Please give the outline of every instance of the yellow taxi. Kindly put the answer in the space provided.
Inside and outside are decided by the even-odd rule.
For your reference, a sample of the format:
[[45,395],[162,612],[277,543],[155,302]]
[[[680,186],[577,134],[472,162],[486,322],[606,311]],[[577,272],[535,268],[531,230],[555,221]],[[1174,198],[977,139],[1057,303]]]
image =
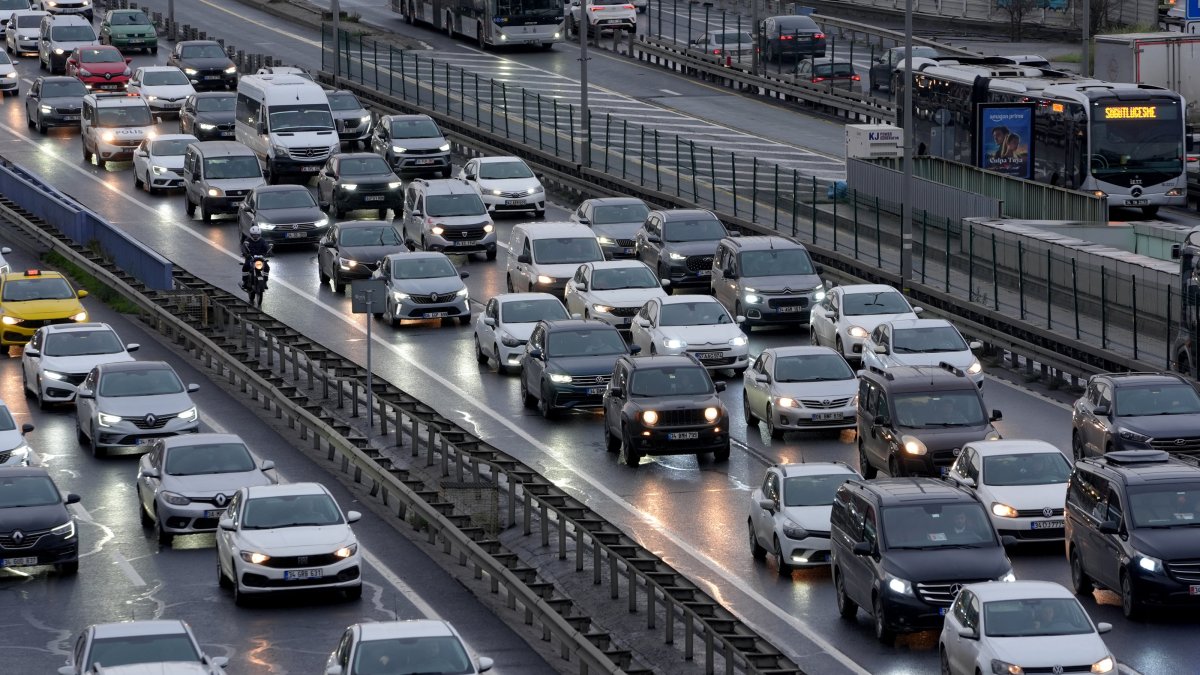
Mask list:
[[88,294],[85,290],[76,291],[62,274],[53,271],[28,270],[0,275],[0,346],[23,345],[28,342],[36,330],[44,325],[87,321],[89,316],[79,300]]

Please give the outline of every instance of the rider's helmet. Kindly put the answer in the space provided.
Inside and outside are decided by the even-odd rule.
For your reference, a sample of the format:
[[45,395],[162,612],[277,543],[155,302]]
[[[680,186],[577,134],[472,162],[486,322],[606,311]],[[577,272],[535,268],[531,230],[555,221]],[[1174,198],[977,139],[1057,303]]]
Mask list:
[[261,228],[257,225],[253,225],[249,230],[249,236],[251,240],[256,241],[260,240],[261,234]]

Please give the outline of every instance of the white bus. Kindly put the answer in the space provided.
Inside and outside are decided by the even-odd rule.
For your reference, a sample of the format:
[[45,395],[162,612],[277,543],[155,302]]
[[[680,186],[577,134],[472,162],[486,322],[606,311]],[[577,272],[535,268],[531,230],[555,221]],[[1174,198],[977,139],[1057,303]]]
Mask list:
[[390,0],[392,10],[402,15],[409,24],[420,22],[451,35],[460,35],[477,42],[480,47],[511,45],[536,45],[549,50],[554,43],[563,41],[564,34],[564,14],[562,0]]

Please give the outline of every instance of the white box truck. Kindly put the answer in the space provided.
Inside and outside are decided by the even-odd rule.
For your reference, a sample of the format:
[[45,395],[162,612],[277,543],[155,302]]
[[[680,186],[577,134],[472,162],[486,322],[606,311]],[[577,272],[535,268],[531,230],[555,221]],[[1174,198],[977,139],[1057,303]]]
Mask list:
[[1094,76],[1107,81],[1155,85],[1175,91],[1185,98],[1188,127],[1200,127],[1200,35],[1185,34],[1172,32],[1096,35],[1095,40]]
[[325,90],[311,80],[292,74],[244,75],[238,82],[235,112],[235,139],[251,148],[262,162],[268,182],[275,184],[284,176],[299,175],[305,180],[318,172],[329,157],[339,151],[340,144]]

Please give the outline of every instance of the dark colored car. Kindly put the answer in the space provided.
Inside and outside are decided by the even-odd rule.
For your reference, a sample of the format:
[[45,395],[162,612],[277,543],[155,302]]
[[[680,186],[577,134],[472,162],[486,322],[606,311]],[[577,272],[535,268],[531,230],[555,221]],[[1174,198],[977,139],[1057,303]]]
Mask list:
[[75,574],[78,569],[79,550],[75,522],[65,506],[81,501],[76,494],[63,495],[53,481],[46,469],[39,467],[12,467],[0,471],[0,567],[7,568],[53,565],[60,574]]
[[936,479],[848,480],[837,490],[831,512],[831,567],[838,610],[843,618],[853,621],[860,606],[872,616],[875,636],[881,642],[891,645],[897,633],[910,633],[940,627],[960,587],[971,583],[1016,580],[1004,547],[1011,539],[998,537],[982,504],[970,492]]
[[525,406],[531,408],[536,406],[544,417],[551,418],[561,409],[601,407],[617,359],[638,350],[628,347],[620,332],[611,325],[595,320],[570,320],[540,321],[532,333],[522,357],[521,396]]
[[352,148],[356,143],[361,143],[365,147],[369,147],[369,139],[372,129],[372,116],[354,93],[349,91],[340,90],[328,92],[327,97],[341,142],[350,143]]
[[238,215],[240,234],[243,239],[249,236],[251,226],[258,225],[263,237],[277,245],[288,244],[315,245],[329,228],[330,219],[321,211],[311,193],[306,187],[298,185],[264,185],[253,189],[249,195],[239,206]]
[[444,178],[450,177],[452,169],[450,154],[451,145],[435,122],[427,115],[389,115],[381,117],[376,124],[369,140],[370,149],[383,157],[397,172],[424,175],[439,173]]
[[719,241],[724,238],[737,235],[727,231],[723,223],[710,211],[698,209],[651,210],[642,227],[635,235],[635,257],[657,272],[659,277],[671,281],[668,293],[680,288],[695,287],[706,289],[710,286],[713,260]]
[[66,75],[75,77],[82,81],[87,88],[98,91],[123,91],[132,73],[129,65],[133,59],[124,56],[116,47],[102,45],[94,46],[78,47],[67,57],[64,69]]
[[50,127],[65,126],[78,129],[80,126],[83,97],[88,93],[84,84],[74,77],[62,76],[40,76],[34,80],[25,99],[25,106],[28,125],[45,134]]
[[928,475],[945,476],[964,443],[1001,438],[990,423],[1003,418],[999,409],[987,414],[981,392],[966,372],[943,362],[940,366],[908,366],[883,369],[873,366],[859,373],[860,379],[857,414],[857,431],[860,471],[868,479],[875,477],[881,468],[891,476]]
[[[905,48],[901,46],[889,49],[874,59],[869,71],[869,85],[871,91],[886,87],[891,91],[893,75],[899,64],[904,60]],[[929,58],[936,58],[939,54],[934,48],[914,45],[912,51],[914,57]]]
[[635,257],[634,238],[650,212],[648,206],[640,199],[628,197],[591,198],[583,201],[571,215],[570,220],[592,227],[607,259],[625,259]]
[[714,383],[705,367],[689,355],[670,356],[621,357],[617,362],[603,400],[606,448],[610,452],[620,452],[620,462],[635,468],[644,455],[704,454],[711,452],[717,461],[728,460],[730,450],[728,413],[718,394],[725,389],[724,382]]
[[191,134],[201,141],[210,140],[233,140],[235,136],[234,127],[236,94],[227,92],[198,92],[186,98],[180,110],[179,117],[181,132]]
[[1194,385],[1178,374],[1164,373],[1110,373],[1094,375],[1089,378],[1084,395],[1074,402],[1072,414],[1072,450],[1075,458],[1105,454],[1114,450],[1154,449],[1200,456],[1200,397]]
[[1123,613],[1130,619],[1143,618],[1152,607],[1200,607],[1200,468],[1192,457],[1172,458],[1165,452],[1154,450],[1127,450],[1078,461],[1068,484],[1065,513],[1065,536],[1073,590],[1080,595],[1091,596],[1094,587],[1107,588],[1121,596]]
[[167,65],[177,67],[182,70],[196,90],[221,89],[232,90],[236,88],[238,78],[236,66],[219,43],[211,40],[190,40],[177,43],[167,61]]
[[361,209],[376,209],[380,220],[385,219],[388,210],[392,208],[398,216],[402,214],[403,200],[402,183],[386,161],[375,153],[337,153],[330,158],[317,176],[317,199],[322,208],[328,209],[334,217],[340,217],[346,212]]
[[389,222],[361,220],[335,223],[319,242],[317,260],[319,278],[322,284],[331,283],[336,293],[343,293],[347,283],[352,280],[370,278],[378,267],[380,261],[388,255],[409,250],[400,234]]
[[811,17],[799,15],[786,15],[766,18],[760,22],[757,39],[760,52],[768,62],[778,62],[806,57],[823,57],[826,53],[826,37],[823,31]]

